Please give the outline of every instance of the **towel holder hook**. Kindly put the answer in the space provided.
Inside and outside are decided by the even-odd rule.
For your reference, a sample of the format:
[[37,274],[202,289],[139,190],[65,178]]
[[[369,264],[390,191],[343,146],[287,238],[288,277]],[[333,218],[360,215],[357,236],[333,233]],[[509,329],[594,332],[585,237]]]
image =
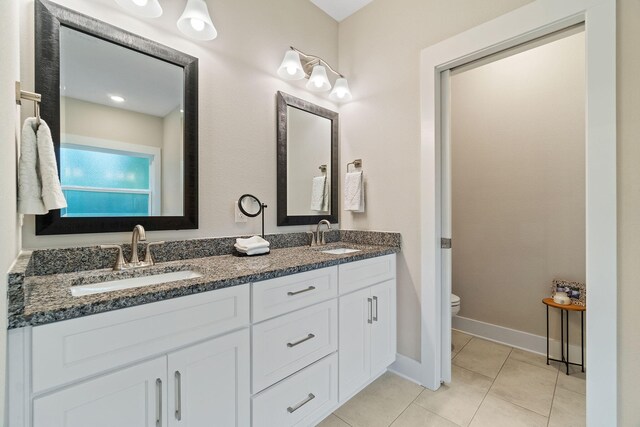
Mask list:
[[40,105],[42,97],[41,94],[33,92],[25,91],[21,89],[21,84],[19,81],[15,81],[16,105],[22,105],[22,100],[28,100],[34,102],[34,111],[37,125],[40,125],[41,120],[40,115]]
[[362,166],[362,159],[357,159],[349,163],[347,163],[347,174],[349,171],[349,166],[352,165],[353,165],[355,169],[361,168]]
[[326,174],[327,170],[327,165],[325,164],[319,166],[319,171],[320,169],[321,173]]

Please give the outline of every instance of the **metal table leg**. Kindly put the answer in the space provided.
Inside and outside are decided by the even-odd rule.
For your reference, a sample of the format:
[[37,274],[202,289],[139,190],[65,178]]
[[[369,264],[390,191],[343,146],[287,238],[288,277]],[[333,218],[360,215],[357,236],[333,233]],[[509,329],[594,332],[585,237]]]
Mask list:
[[581,350],[582,354],[581,361],[581,371],[584,372],[584,311],[581,311]]
[[566,375],[569,375],[569,365],[570,361],[569,356],[569,346],[570,348],[569,339],[569,323],[568,314],[569,314],[568,310],[561,310],[566,313],[566,340],[567,338],[566,344],[567,348],[566,371]]
[[549,364],[549,307],[550,306],[546,305],[546,362],[548,366]]

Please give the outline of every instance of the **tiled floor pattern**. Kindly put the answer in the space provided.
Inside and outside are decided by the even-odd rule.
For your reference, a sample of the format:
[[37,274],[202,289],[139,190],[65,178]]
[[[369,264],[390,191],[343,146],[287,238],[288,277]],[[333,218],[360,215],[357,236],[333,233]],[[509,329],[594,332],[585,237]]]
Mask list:
[[585,375],[576,370],[568,377],[556,364],[548,366],[544,357],[539,355],[473,337],[453,330],[452,382],[433,392],[389,372],[375,381],[320,423],[320,427],[480,427],[557,426],[568,427],[585,425]]

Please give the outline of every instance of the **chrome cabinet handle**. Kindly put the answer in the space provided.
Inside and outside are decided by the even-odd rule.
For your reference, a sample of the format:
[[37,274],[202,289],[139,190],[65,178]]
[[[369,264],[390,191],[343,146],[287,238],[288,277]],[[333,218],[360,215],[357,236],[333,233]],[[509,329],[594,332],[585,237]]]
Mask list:
[[175,400],[176,398],[175,407],[175,416],[176,420],[180,421],[181,419],[181,374],[179,371],[175,371],[174,375],[175,377],[175,388],[176,386],[175,395]]
[[162,425],[162,381],[159,377],[156,380],[156,427],[161,427]]
[[378,299],[375,295],[373,298],[373,300],[375,304],[375,308],[373,312],[375,313],[373,316],[373,321],[378,321]]
[[287,292],[288,297],[289,296],[292,296],[310,291],[317,289],[314,287],[316,286],[309,286],[308,288],[301,290],[293,292]]
[[372,324],[372,300],[371,298],[367,298],[368,304],[368,323],[371,324]]
[[309,393],[307,398],[301,402],[296,405],[292,407],[291,406],[287,408],[288,413],[293,413],[309,402],[315,398],[315,394]]
[[309,340],[316,337],[315,336],[315,335],[311,333],[307,335],[308,336],[296,342],[292,343],[287,343],[287,347],[291,348],[296,346]]

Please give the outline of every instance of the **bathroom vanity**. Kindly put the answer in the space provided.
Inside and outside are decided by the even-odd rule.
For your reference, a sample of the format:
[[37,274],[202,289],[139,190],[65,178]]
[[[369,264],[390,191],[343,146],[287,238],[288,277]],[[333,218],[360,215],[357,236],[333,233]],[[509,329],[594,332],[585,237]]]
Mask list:
[[[357,243],[333,242],[323,247],[284,247],[262,257],[215,256],[162,262],[152,268],[154,273],[190,270],[199,272],[202,276],[174,282],[74,297],[70,288],[111,276],[127,277],[139,272],[116,273],[104,269],[35,276],[23,275],[23,308],[12,307],[9,336],[9,424],[13,427],[132,426],[196,426],[211,425],[230,426],[313,426],[386,370],[396,357],[396,253],[399,247]],[[358,251],[337,255],[323,251],[345,247]],[[30,259],[26,257],[19,268],[28,273]]]

